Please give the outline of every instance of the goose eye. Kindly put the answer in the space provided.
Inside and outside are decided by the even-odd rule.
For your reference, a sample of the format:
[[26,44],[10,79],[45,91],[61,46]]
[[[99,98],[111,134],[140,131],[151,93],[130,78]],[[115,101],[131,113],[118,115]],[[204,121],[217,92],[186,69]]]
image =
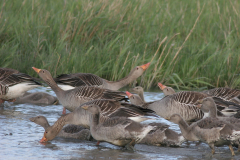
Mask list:
[[138,70],[140,68],[137,67],[136,69]]
[[44,70],[42,70],[42,73],[44,73]]
[[167,90],[168,92],[168,89]]
[[45,133],[48,133],[46,130]]
[[135,98],[133,97],[132,97],[133,99]]

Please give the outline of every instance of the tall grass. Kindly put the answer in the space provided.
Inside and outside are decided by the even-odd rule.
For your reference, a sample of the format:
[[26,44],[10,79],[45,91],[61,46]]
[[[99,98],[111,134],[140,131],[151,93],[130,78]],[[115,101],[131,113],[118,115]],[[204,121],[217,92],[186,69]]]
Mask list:
[[167,85],[182,89],[217,87],[226,86],[239,88],[240,80],[239,74],[240,70],[240,20],[240,2],[236,0],[223,1],[211,0],[194,1],[190,0],[182,1],[169,1],[165,0],[153,1],[144,0],[134,1],[120,0],[116,1],[110,0],[102,0],[98,1],[88,0],[53,1],[45,0],[35,0],[13,1],[6,0],[0,2],[0,66],[17,69],[30,75],[37,76],[31,68],[33,66],[48,69],[55,76],[62,73],[89,72],[110,80],[117,80],[127,75],[133,67],[152,61],[151,65],[144,75],[137,80],[139,84],[146,88],[156,87],[157,82],[161,82]]

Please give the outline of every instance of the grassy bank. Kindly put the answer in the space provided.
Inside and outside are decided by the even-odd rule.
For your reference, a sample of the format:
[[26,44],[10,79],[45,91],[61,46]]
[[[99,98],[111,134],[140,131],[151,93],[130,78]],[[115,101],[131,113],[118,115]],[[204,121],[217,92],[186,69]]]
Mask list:
[[116,80],[125,76],[134,66],[143,64],[151,61],[151,66],[143,76],[138,79],[139,84],[147,88],[156,87],[157,81],[168,85],[183,89],[207,87],[218,87],[223,86],[240,87],[239,67],[240,59],[240,2],[236,0],[223,1],[211,0],[194,1],[190,0],[182,1],[150,1],[146,0],[132,1],[125,0],[121,1],[106,0],[96,1],[75,0],[65,1],[33,0],[14,1],[6,0],[0,2],[0,66],[14,68],[31,75],[36,76],[31,67],[45,68],[52,72],[53,76],[63,73],[86,72],[93,73],[110,80]]

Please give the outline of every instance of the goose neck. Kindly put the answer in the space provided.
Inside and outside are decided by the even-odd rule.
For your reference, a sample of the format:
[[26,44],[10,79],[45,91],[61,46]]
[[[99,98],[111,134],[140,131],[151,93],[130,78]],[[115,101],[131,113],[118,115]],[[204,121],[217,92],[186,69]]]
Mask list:
[[209,107],[209,117],[216,118],[217,118],[217,110],[216,105]]
[[65,91],[61,89],[53,79],[54,78],[49,78],[44,81],[51,87],[51,88],[56,94],[60,92],[61,92]]
[[144,98],[144,93],[142,92],[140,92],[139,95],[143,101],[145,104],[146,102]]
[[52,127],[52,130],[54,130],[56,134],[57,135],[62,129],[64,125],[69,124],[71,123],[72,117],[72,113],[70,113],[65,115],[64,115],[59,118],[54,124]]
[[187,137],[188,133],[189,135],[190,129],[189,131],[189,126],[183,119],[179,121],[178,124],[181,131],[184,137]]
[[99,113],[97,114],[93,114],[92,117],[92,124],[96,125],[95,126],[99,124],[99,115],[100,117]]
[[133,75],[131,72],[129,75],[119,80],[115,81],[108,81],[108,84],[112,87],[109,87],[113,90],[117,90],[125,86],[131,82],[138,77],[133,76]]

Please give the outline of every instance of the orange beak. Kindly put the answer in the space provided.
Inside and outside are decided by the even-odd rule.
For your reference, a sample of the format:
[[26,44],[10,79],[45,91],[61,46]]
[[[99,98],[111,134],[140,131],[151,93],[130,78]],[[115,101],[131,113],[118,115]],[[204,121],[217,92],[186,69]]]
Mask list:
[[130,92],[126,91],[126,93],[129,99],[132,95],[133,96]]
[[150,62],[146,64],[139,66],[144,70],[145,70],[150,66]]
[[46,137],[45,138],[45,133],[43,137],[40,141],[42,143],[43,143],[48,141]]
[[42,70],[34,67],[32,67],[35,71],[36,72],[38,73]]
[[162,90],[163,90],[167,87],[166,86],[160,83],[158,83],[159,88]]

